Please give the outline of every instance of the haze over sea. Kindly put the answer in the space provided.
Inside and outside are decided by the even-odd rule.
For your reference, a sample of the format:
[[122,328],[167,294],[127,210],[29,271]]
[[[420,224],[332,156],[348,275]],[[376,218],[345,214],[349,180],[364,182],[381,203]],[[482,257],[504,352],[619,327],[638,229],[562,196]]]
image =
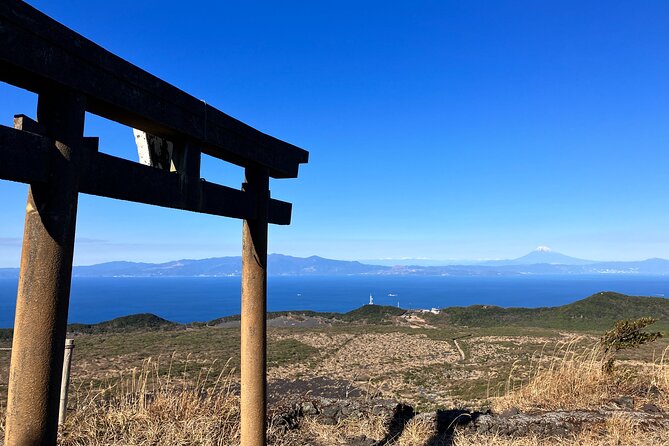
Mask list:
[[[316,276],[270,277],[268,281],[268,311],[293,310],[308,310],[345,312],[368,303],[370,292],[374,297],[374,304],[399,305],[403,308],[425,308],[480,304],[519,307],[557,306],[570,303],[600,291],[614,291],[632,295],[669,296],[669,276],[613,275],[596,275],[566,276],[459,277],[401,276],[346,276],[332,277]],[[240,277],[127,277],[95,278],[74,277],[72,285],[69,322],[94,323],[130,314],[150,312],[176,322],[206,321],[222,316],[240,313]],[[0,327],[11,327],[13,323],[17,284],[17,279],[0,278]]]

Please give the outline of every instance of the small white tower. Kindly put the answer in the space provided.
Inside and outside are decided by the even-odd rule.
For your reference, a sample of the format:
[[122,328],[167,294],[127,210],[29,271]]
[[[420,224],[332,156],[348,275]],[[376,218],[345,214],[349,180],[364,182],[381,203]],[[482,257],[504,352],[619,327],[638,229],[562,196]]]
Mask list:
[[373,297],[371,293],[370,294],[369,305],[374,305],[373,301]]

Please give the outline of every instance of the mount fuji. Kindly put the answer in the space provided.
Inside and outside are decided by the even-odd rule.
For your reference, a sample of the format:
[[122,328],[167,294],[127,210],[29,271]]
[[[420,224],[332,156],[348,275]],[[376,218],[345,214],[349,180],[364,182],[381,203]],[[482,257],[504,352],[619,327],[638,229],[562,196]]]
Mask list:
[[587,265],[599,262],[589,260],[581,259],[569,256],[553,251],[548,246],[539,246],[533,251],[521,257],[514,259],[486,261],[481,263],[483,265],[493,266],[508,265],[528,265],[541,264],[564,265]]

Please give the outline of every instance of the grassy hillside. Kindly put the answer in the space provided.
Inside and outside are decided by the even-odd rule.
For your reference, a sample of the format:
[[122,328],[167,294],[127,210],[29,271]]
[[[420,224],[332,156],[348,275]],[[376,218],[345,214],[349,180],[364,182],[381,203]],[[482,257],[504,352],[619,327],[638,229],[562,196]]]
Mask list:
[[[393,317],[404,314],[407,310],[402,309],[391,306],[371,305],[365,305],[361,307],[345,313],[331,312],[319,312],[308,310],[287,311],[269,312],[267,316],[268,320],[280,317],[290,317],[299,319],[306,318],[319,318],[328,319],[334,322],[341,322],[371,324],[383,324],[390,323]],[[208,322],[207,325],[215,325],[226,322],[240,321],[240,314],[218,318]]]
[[140,330],[147,330],[168,329],[177,327],[179,324],[169,321],[149,313],[125,316],[102,322],[95,324],[86,324],[74,323],[68,325],[68,332],[89,333],[126,332]]
[[612,292],[600,292],[589,297],[567,305],[557,307],[529,308],[505,308],[493,306],[476,305],[467,307],[446,307],[440,315],[430,317],[432,322],[481,327],[486,327],[504,325],[586,330],[599,330],[609,328],[616,320],[644,317],[652,317],[659,320],[655,327],[662,330],[669,330],[669,299],[656,297],[630,296]]
[[[341,316],[341,313],[329,312],[320,312],[309,310],[300,310],[296,311],[287,311],[267,312],[267,319],[269,320],[281,317],[290,317],[298,319],[302,319],[312,317],[318,317],[326,319],[335,319]],[[218,318],[217,318],[207,322],[206,325],[213,326],[228,322],[236,322],[241,320],[241,316],[237,314]]]
[[338,318],[346,322],[353,322],[371,324],[377,324],[390,323],[392,318],[406,313],[406,310],[392,306],[372,305],[364,305],[364,306],[341,315]]
[[[113,333],[122,333],[136,331],[149,331],[171,329],[182,327],[181,325],[164,319],[149,313],[124,316],[94,324],[88,324],[76,323],[68,324],[68,333],[83,333],[90,334]],[[0,341],[9,342],[12,340],[13,332],[12,328],[0,329]]]

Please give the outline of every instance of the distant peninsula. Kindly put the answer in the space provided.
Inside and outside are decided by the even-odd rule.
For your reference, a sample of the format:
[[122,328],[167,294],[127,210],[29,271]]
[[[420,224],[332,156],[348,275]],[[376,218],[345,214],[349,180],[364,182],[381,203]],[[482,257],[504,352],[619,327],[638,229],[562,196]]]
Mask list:
[[[304,258],[278,254],[268,255],[268,271],[271,276],[468,276],[567,275],[623,274],[628,275],[669,275],[669,260],[656,258],[639,261],[590,261],[567,256],[541,247],[531,253],[516,259],[488,261],[472,264],[431,266],[411,265],[379,265],[363,263],[356,261],[335,260],[314,256]],[[233,277],[241,275],[241,256],[230,256],[195,260],[185,259],[161,263],[147,263],[120,261],[74,267],[73,276],[78,277]],[[18,268],[2,268],[0,272],[0,277],[18,277]]]

